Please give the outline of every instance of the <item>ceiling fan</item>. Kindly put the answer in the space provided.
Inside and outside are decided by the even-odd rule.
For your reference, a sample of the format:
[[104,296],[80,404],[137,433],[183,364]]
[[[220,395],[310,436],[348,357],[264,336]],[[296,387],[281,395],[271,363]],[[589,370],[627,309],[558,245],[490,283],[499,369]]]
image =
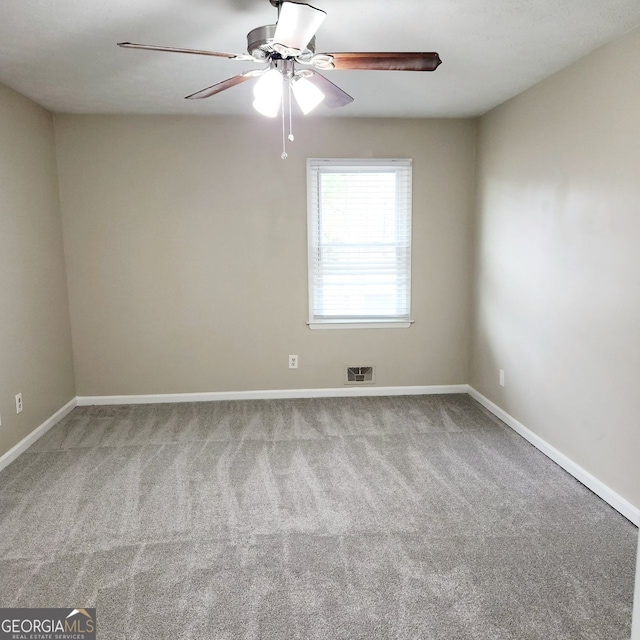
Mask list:
[[310,5],[289,0],[268,0],[278,11],[277,23],[255,28],[247,34],[248,54],[241,54],[121,42],[118,47],[219,57],[240,61],[250,61],[268,64],[263,68],[246,71],[187,96],[190,100],[206,98],[250,80],[258,79],[254,87],[254,109],[268,117],[277,117],[282,104],[283,132],[283,159],[287,157],[284,147],[285,109],[288,105],[290,129],[289,139],[293,140],[291,129],[291,94],[305,115],[322,102],[332,108],[345,106],[353,101],[352,97],[317,71],[351,70],[434,71],[442,61],[436,52],[375,52],[315,53],[315,34],[326,17],[326,12]]

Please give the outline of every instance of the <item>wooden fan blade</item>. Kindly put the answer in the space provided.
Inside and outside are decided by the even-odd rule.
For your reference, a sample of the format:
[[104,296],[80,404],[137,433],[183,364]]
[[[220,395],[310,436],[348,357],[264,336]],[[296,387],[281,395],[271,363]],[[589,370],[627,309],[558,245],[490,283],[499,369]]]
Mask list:
[[308,81],[315,85],[325,96],[324,103],[327,106],[331,108],[336,108],[344,106],[354,101],[354,98],[345,92],[332,82],[322,75],[314,71],[313,70],[312,75],[308,76],[305,75]]
[[239,54],[223,52],[218,52],[203,50],[189,49],[168,47],[133,43],[127,42],[117,43],[119,47],[125,48],[138,49],[153,51],[160,51],[208,56],[221,57],[239,60],[253,60],[252,56],[245,54]]
[[190,100],[206,98],[238,85],[242,83],[265,73],[265,70],[253,70],[229,78],[213,85],[188,96],[184,99],[190,99]]
[[433,71],[442,63],[438,54],[434,52],[416,52],[412,53],[406,52],[372,52],[366,53],[354,52],[336,53],[322,54],[333,58],[333,68],[338,69],[383,70],[414,71]]

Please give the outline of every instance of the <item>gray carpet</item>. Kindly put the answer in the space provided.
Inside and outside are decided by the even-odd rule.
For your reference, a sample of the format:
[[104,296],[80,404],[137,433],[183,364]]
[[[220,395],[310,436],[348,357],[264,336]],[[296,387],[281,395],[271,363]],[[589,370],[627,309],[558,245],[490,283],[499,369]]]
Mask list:
[[629,638],[637,529],[467,396],[461,395],[233,402],[78,408],[0,474],[0,606],[43,607],[97,607],[99,639],[254,639],[621,640]]

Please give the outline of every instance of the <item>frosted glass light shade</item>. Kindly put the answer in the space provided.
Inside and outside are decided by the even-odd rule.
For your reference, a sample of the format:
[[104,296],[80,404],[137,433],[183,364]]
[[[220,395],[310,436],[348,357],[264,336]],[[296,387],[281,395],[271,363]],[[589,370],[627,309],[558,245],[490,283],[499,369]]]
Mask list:
[[282,3],[274,37],[274,47],[285,57],[298,55],[304,50],[326,17],[326,12],[306,4],[286,1]]
[[308,80],[304,78],[296,78],[291,83],[293,94],[298,104],[305,115],[312,111],[324,100],[325,96],[322,91]]
[[283,86],[283,78],[280,72],[276,69],[271,69],[258,80],[253,89],[254,97],[253,107],[260,113],[269,117],[276,117],[279,111],[282,100]]

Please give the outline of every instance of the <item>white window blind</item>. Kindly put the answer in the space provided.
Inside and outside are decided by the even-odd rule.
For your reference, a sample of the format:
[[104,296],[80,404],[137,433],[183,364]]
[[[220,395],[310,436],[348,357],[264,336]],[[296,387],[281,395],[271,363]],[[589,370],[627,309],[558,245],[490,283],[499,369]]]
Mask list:
[[310,327],[327,329],[330,325],[355,326],[376,324],[382,326],[410,326],[411,254],[412,165],[410,159],[382,160],[309,159],[308,164],[308,214]]

